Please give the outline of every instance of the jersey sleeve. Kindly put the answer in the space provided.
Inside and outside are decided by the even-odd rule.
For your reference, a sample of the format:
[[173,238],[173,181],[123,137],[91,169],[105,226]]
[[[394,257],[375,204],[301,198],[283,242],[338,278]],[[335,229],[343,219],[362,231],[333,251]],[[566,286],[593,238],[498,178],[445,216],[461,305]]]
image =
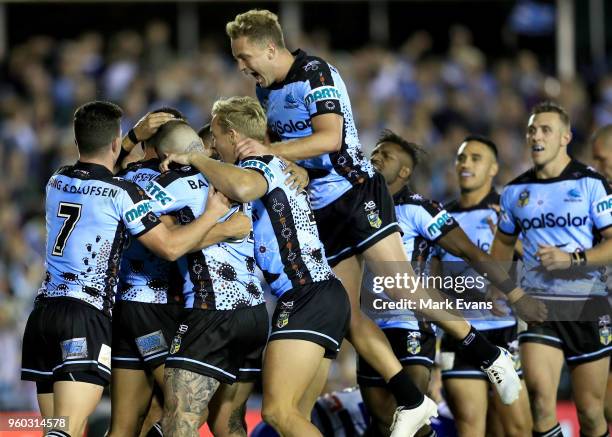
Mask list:
[[420,235],[429,240],[434,242],[445,235],[458,226],[456,220],[444,209],[442,205],[432,201],[424,201],[420,208],[417,209],[414,218],[417,231]]
[[305,106],[311,118],[315,116],[330,113],[334,113],[342,116],[341,99],[342,97],[340,89],[335,83],[331,68],[326,62],[314,59],[301,67],[304,71],[305,78],[302,97]]
[[606,181],[598,178],[599,179],[591,179],[590,199],[591,203],[590,210],[590,216],[596,228],[600,231],[612,226],[612,190]]
[[510,235],[518,235],[520,231],[520,227],[518,226],[514,217],[512,213],[511,205],[512,201],[511,196],[511,191],[507,187],[503,192],[500,198],[500,217],[498,223],[498,229],[505,234]]
[[118,203],[119,213],[123,222],[130,234],[136,237],[141,236],[161,223],[157,216],[153,212],[152,207],[153,201],[135,184],[126,180],[127,184],[118,198]]
[[252,156],[246,158],[240,162],[240,168],[255,170],[264,177],[267,183],[266,195],[274,189],[280,186],[286,177],[282,172],[286,165],[279,159],[271,155],[266,156]]

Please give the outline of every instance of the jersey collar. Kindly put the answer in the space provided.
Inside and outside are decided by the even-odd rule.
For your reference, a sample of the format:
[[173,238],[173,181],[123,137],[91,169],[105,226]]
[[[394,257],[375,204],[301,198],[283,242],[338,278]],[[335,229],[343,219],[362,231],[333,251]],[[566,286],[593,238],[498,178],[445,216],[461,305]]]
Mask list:
[[403,203],[404,199],[408,198],[414,194],[408,187],[409,186],[404,186],[401,190],[394,195],[393,194],[393,199],[395,204]]
[[295,50],[291,53],[294,57],[294,61],[289,70],[284,80],[280,82],[276,82],[270,85],[267,89],[279,89],[283,88],[286,84],[294,82],[299,70],[307,57],[307,53],[300,49]]
[[87,171],[91,176],[98,177],[114,177],[113,173],[109,169],[102,165],[93,163],[85,163],[78,160],[74,166],[74,169],[79,170]]
[[465,212],[484,209],[491,209],[490,205],[498,205],[500,201],[500,197],[495,188],[492,188],[490,192],[477,204],[468,208],[462,208],[458,199],[449,202],[446,208],[448,212]]

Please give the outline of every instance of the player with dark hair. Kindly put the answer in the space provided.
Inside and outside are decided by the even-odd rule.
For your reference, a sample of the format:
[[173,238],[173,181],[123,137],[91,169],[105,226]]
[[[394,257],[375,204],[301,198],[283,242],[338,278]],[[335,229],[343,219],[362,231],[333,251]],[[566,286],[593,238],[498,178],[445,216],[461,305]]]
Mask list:
[[[231,41],[232,52],[241,71],[252,76],[257,82],[256,93],[260,102],[267,112],[268,126],[277,141],[267,146],[252,138],[246,138],[236,146],[240,158],[255,155],[276,155],[296,162],[311,170],[310,197],[321,239],[325,245],[328,261],[348,291],[352,312],[349,339],[364,358],[382,375],[396,398],[398,405],[396,425],[398,434],[415,433],[428,419],[428,413],[435,414],[435,404],[425,401],[403,370],[384,335],[371,320],[362,314],[359,297],[364,262],[379,276],[393,276],[405,273],[413,275],[401,243],[399,226],[394,216],[393,205],[384,181],[375,171],[362,153],[347,91],[338,70],[320,58],[310,56],[301,50],[291,52],[285,47],[281,27],[275,14],[265,10],[252,10],[239,15],[225,26]],[[492,347],[466,322],[454,316],[439,323],[457,339],[480,339],[468,343],[473,355],[480,357],[486,367],[497,359],[506,360],[504,354]],[[530,319],[543,319],[542,307],[536,305],[519,289],[508,283],[504,290],[512,301],[517,302]],[[419,289],[411,294],[397,286],[386,290],[394,299],[427,300],[434,291]],[[513,376],[500,376],[497,380],[507,402],[517,398],[520,387],[513,387]],[[400,272],[387,261],[402,262],[406,271]],[[437,320],[445,315],[432,313],[427,316]]]
[[25,330],[23,342],[22,379],[37,381],[38,402],[43,417],[67,416],[67,427],[51,430],[47,435],[59,436],[82,435],[89,415],[93,412],[111,375],[111,317],[119,267],[126,231],[152,251],[165,259],[174,260],[193,249],[227,209],[221,197],[212,199],[209,210],[190,226],[170,231],[152,211],[151,201],[137,185],[113,176],[112,172],[121,148],[121,109],[112,103],[96,101],[85,104],[77,109],[74,116],[75,141],[79,152],[79,161],[74,165],[60,168],[47,183],[46,194],[47,248],[46,258],[47,272]]
[[594,170],[572,159],[568,154],[567,147],[572,138],[569,116],[562,107],[552,102],[542,102],[532,109],[527,125],[526,142],[531,151],[534,167],[506,185],[501,197],[501,217],[492,247],[492,256],[503,261],[511,261],[515,243],[520,233],[523,245],[523,262],[519,273],[522,287],[533,296],[549,303],[550,317],[545,323],[533,325],[519,335],[523,371],[530,397],[534,424],[533,436],[561,436],[562,432],[556,416],[557,390],[564,358],[570,369],[574,399],[578,412],[581,436],[608,436],[607,425],[604,415],[604,400],[612,342],[612,324],[606,284],[605,266],[609,266],[612,259],[612,191],[605,178]]

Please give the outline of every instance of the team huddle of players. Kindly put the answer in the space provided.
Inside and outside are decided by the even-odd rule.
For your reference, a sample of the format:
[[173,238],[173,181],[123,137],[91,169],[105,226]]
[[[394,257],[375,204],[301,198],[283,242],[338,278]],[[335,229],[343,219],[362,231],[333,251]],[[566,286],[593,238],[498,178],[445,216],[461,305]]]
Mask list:
[[[460,436],[483,436],[496,428],[499,435],[562,436],[555,414],[556,392],[564,357],[570,367],[582,435],[608,436],[604,405],[612,339],[606,268],[612,258],[612,193],[605,177],[567,155],[571,134],[569,117],[561,107],[548,101],[533,108],[525,136],[535,166],[508,184],[500,196],[492,186],[498,167],[496,145],[484,136],[468,136],[457,151],[456,168],[462,196],[445,207],[407,189],[423,150],[390,131],[383,132],[369,160],[362,152],[346,88],[337,69],[322,59],[286,48],[276,15],[256,9],[237,16],[226,28],[239,69],[257,80],[256,96],[219,99],[211,109],[212,123],[196,132],[173,107],[147,113],[123,139],[120,127],[122,110],[111,102],[90,102],[75,110],[74,131],[80,158],[76,164],[58,169],[46,186],[47,274],[27,324],[24,336],[22,378],[36,381],[41,415],[70,417],[66,428],[46,430],[49,436],[80,436],[106,385],[111,384],[112,416],[109,437],[148,435],[194,436],[205,421],[216,436],[246,436],[245,405],[256,381],[261,378],[263,390],[262,418],[282,436],[331,436],[329,421],[310,421],[332,362],[345,338],[359,353],[357,379],[371,420],[365,432],[372,436],[435,436],[429,424],[438,407],[426,394],[435,352],[434,323],[444,331],[440,360],[446,394]],[[462,298],[496,302],[490,311],[475,314],[429,308],[381,314],[364,312],[359,297],[371,278],[426,271],[449,276],[484,276],[491,284]],[[385,284],[384,300],[446,301],[440,290],[420,288],[411,292]],[[258,270],[278,301],[269,321]],[[516,251],[521,259],[518,284],[507,272]],[[141,143],[145,156],[126,165],[128,154]],[[163,412],[156,416],[152,401],[163,403]],[[529,323],[519,334],[517,317]],[[484,413],[490,403],[494,426]]]

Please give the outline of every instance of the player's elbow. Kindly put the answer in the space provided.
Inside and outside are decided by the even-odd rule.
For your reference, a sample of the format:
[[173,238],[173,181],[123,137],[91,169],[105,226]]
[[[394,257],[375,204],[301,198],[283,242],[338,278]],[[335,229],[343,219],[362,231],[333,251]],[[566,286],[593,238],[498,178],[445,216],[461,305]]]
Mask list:
[[247,181],[242,181],[235,187],[232,199],[238,202],[243,203],[249,202],[257,198],[255,191],[252,184]]
[[159,247],[156,254],[167,261],[174,262],[184,254],[178,246],[171,240],[165,244],[163,244]]

